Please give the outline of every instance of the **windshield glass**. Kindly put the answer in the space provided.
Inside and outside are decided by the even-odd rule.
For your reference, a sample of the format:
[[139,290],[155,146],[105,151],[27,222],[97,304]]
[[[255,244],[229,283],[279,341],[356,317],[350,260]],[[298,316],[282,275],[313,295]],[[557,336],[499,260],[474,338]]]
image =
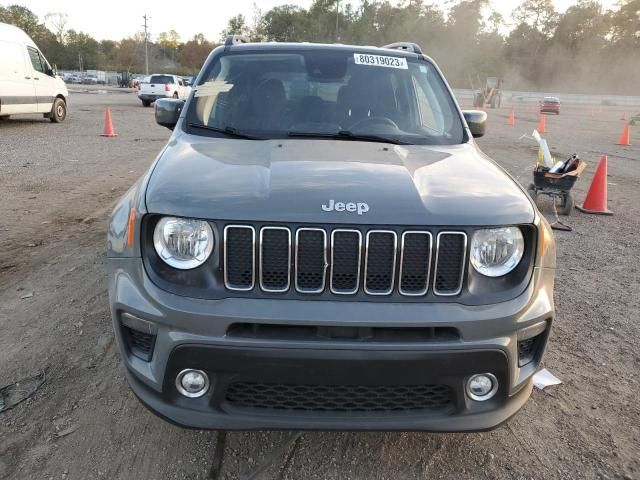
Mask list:
[[381,55],[351,51],[314,49],[307,51],[284,52],[227,52],[211,65],[200,80],[187,113],[187,130],[193,134],[218,136],[228,134],[238,137],[259,139],[299,137],[354,139],[412,144],[458,144],[464,141],[463,126],[453,100],[435,67],[425,60],[410,58],[385,52]]
[[173,82],[173,77],[166,75],[154,75],[149,78],[149,83],[160,84],[172,84]]

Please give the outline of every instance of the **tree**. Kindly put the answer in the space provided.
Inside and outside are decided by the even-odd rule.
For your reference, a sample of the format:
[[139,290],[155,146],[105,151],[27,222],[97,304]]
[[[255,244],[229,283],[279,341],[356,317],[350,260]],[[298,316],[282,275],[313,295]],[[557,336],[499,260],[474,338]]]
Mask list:
[[0,6],[0,21],[6,23],[14,25],[20,28],[33,38],[38,36],[42,31],[42,27],[37,16],[27,8],[19,5],[11,5],[7,7]]
[[173,60],[175,60],[178,49],[180,45],[180,38],[178,34],[175,30],[171,30],[168,32],[161,32],[158,37],[158,43],[164,54],[168,56]]
[[526,23],[532,27],[550,36],[555,24],[557,16],[552,0],[525,0],[512,12],[512,17],[519,23]]
[[49,25],[52,29],[55,35],[57,40],[60,44],[64,44],[68,21],[68,15],[64,13],[60,12],[51,12],[45,15],[45,24]]
[[242,13],[228,19],[228,24],[226,28],[222,31],[221,36],[221,40],[224,41],[228,35],[249,35],[249,29],[246,23],[246,19]]
[[204,61],[215,46],[214,44],[206,40],[203,34],[197,34],[190,40],[183,45],[178,56],[178,60],[182,66],[192,73],[198,71],[201,67]]

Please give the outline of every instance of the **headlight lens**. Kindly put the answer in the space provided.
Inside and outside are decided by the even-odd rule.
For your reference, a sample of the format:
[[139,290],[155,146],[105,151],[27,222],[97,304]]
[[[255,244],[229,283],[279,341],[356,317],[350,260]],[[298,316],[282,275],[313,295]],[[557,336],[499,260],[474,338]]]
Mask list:
[[505,227],[477,230],[473,235],[470,256],[473,267],[480,273],[486,276],[493,277],[499,277],[505,275],[513,270],[519,263],[522,258],[524,250],[524,239],[521,230],[517,227]]
[[213,232],[209,224],[205,221],[172,217],[163,217],[156,225],[153,238],[155,250],[162,260],[174,268],[184,270],[196,268],[204,263],[212,252],[214,244]]

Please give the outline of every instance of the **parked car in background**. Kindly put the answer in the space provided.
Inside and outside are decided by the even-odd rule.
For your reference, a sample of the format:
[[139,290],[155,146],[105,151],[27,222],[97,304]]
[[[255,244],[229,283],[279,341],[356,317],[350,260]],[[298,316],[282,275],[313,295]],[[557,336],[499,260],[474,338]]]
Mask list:
[[150,76],[148,83],[141,83],[138,94],[143,106],[148,107],[151,103],[160,98],[165,98],[186,99],[190,91],[190,87],[186,86],[181,78],[175,75],[169,74],[155,74]]
[[56,68],[51,66],[30,37],[22,30],[12,25],[0,23],[0,118],[5,118],[14,114],[25,114],[42,113],[44,117],[56,123],[62,122],[66,118],[68,90],[63,80],[57,74]]
[[560,101],[558,97],[544,97],[544,99],[539,102],[540,110],[541,113],[554,113],[559,115],[560,111]]

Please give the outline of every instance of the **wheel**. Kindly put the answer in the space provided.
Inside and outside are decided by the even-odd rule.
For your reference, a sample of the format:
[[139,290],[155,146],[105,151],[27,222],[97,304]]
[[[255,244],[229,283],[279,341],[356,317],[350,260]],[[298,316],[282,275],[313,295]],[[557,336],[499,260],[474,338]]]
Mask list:
[[558,214],[563,215],[570,215],[575,205],[573,195],[569,192],[561,196],[561,205],[557,206],[557,210]]
[[66,102],[61,98],[56,98],[53,103],[52,109],[49,114],[49,118],[51,122],[55,123],[59,123],[63,122],[66,118],[67,112]]
[[2,115],[4,116],[0,116],[0,121],[9,119],[10,117],[10,115]]
[[178,93],[176,91],[173,95],[174,100],[175,99],[178,99],[179,97]]
[[142,103],[143,107],[148,107],[152,104],[151,103],[150,101],[142,100]]

